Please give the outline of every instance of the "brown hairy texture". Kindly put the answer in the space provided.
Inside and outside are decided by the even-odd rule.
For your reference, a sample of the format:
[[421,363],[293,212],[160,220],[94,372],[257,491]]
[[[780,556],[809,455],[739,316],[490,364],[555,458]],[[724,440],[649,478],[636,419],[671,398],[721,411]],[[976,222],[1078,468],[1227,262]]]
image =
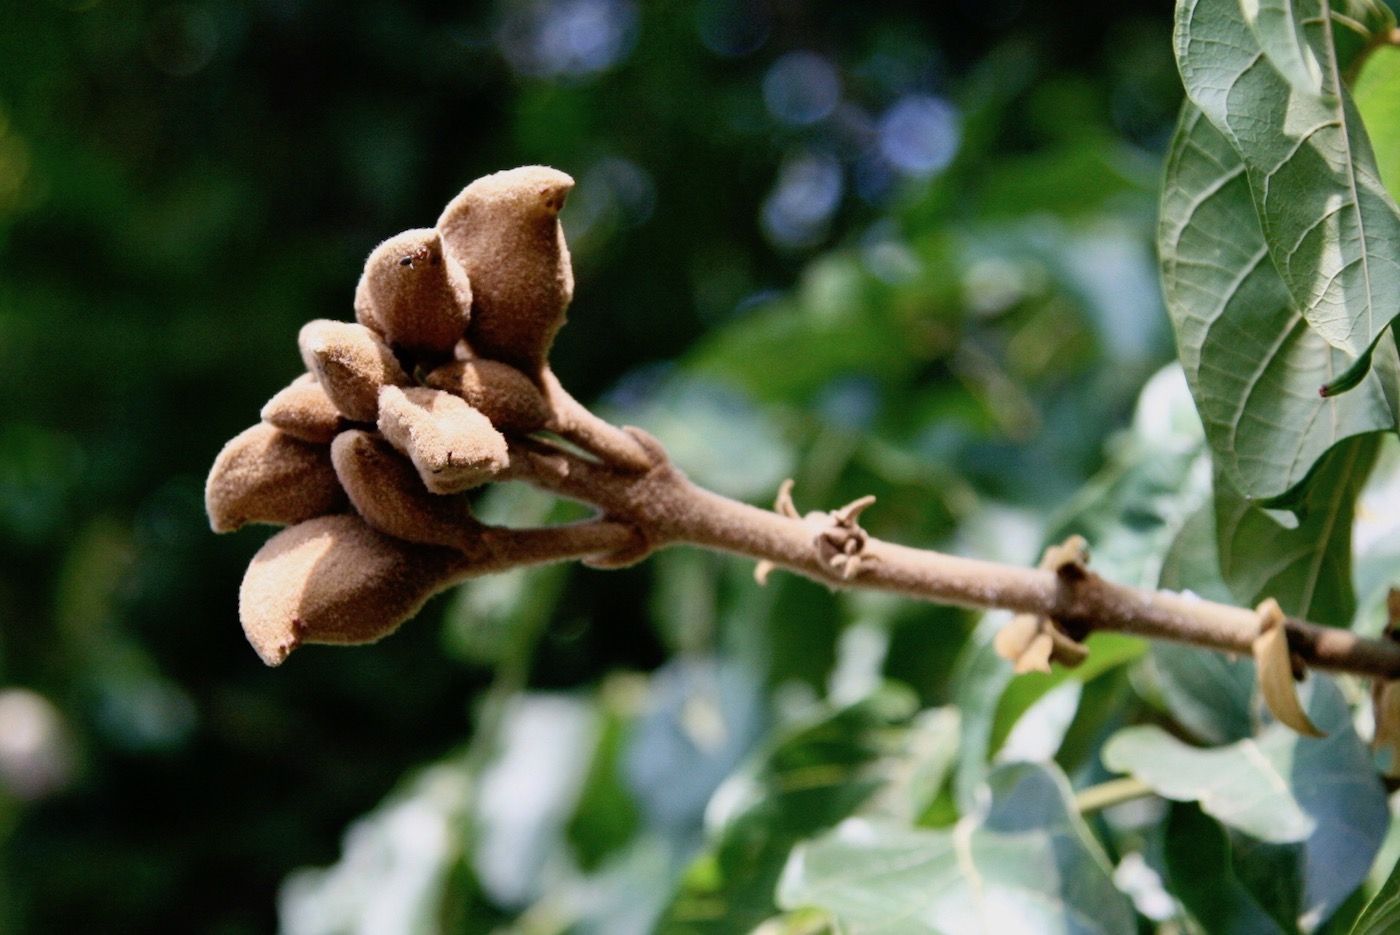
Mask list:
[[507,434],[528,434],[544,427],[550,418],[550,409],[540,389],[515,367],[497,361],[475,359],[450,362],[432,371],[424,378],[428,386],[457,395],[482,414],[500,431]]
[[293,437],[310,443],[327,444],[345,427],[346,420],[312,374],[304,374],[271,398],[261,411],[261,419]]
[[338,435],[330,449],[336,473],[355,508],[369,525],[382,532],[410,542],[466,549],[479,538],[479,527],[472,515],[468,501],[463,496],[442,496],[428,492],[411,462],[384,439],[373,433],[351,430]]
[[508,362],[535,378],[543,366],[557,331],[562,326],[574,286],[571,264],[558,216],[574,179],[550,167],[531,166],[491,174],[468,185],[446,208],[437,223],[447,254],[457,259],[470,277],[474,299],[466,336],[477,356]]
[[457,493],[489,481],[509,466],[507,443],[486,417],[457,396],[435,389],[416,387],[404,389],[387,385],[380,393],[378,428],[387,440],[410,458],[429,491],[438,494]]
[[441,237],[436,229],[417,229],[403,232],[383,242],[370,254],[356,290],[354,305],[358,322],[378,332],[393,346],[440,355],[449,354],[465,333],[472,303],[472,292],[468,277],[458,262],[450,256],[444,256]]
[[430,597],[467,569],[467,559],[457,551],[410,544],[373,530],[355,513],[315,518],[279,532],[253,557],[240,588],[240,616],[247,638],[267,665],[278,666],[297,646],[308,643],[355,644],[373,642],[394,631]]
[[298,440],[265,423],[259,423],[230,440],[217,456],[206,483],[205,504],[212,529],[217,532],[233,531],[250,522],[287,525],[346,508],[347,499],[335,475],[328,448]]
[[379,389],[387,385],[407,385],[410,381],[390,349],[376,333],[361,324],[316,319],[302,327],[298,338],[303,359],[337,409],[352,421],[371,423],[376,422]]

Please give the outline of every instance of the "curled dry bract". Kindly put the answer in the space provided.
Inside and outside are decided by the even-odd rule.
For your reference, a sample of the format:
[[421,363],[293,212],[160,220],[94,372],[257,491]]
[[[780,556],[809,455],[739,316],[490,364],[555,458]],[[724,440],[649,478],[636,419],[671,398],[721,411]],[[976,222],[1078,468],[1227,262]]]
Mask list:
[[449,203],[437,222],[446,254],[458,260],[472,283],[473,303],[467,339],[478,356],[510,363],[533,377],[542,369],[555,336],[563,323],[574,286],[571,262],[558,215],[574,182],[570,176],[549,167],[533,166],[499,172],[474,181]]
[[278,666],[297,646],[308,643],[354,644],[373,642],[394,631],[432,595],[466,570],[466,558],[453,550],[410,544],[371,529],[357,514],[344,514],[315,518],[277,533],[252,559],[240,588],[240,614],[245,634],[265,663]]
[[216,459],[206,483],[205,503],[212,529],[217,532],[233,531],[250,522],[290,525],[323,514],[344,509],[348,502],[332,467],[328,447],[297,440],[268,424],[260,423],[241,433],[226,444]]
[[410,458],[427,488],[435,494],[457,493],[486,482],[509,466],[507,442],[486,417],[455,395],[434,389],[419,387],[403,389],[387,385],[380,393],[378,428],[387,440]]
[[450,256],[445,256],[439,231],[430,228],[406,231],[381,243],[370,255],[356,290],[354,305],[358,322],[376,331],[395,347],[441,355],[449,355],[466,330],[472,301],[471,284],[460,264]]
[[336,472],[353,505],[369,525],[382,532],[410,542],[466,549],[475,537],[479,528],[464,497],[435,495],[426,489],[413,465],[384,439],[372,433],[352,430],[342,433],[332,444],[331,453]]
[[323,320],[308,322],[300,331],[299,344],[304,361],[339,411],[352,421],[372,423],[376,420],[379,389],[387,385],[407,385],[409,380],[390,349],[376,333],[360,324]]
[[306,442],[328,444],[345,426],[346,420],[314,377],[305,373],[272,397],[261,411],[261,419],[289,435]]
[[473,408],[485,415],[499,431],[509,434],[527,434],[544,428],[550,417],[550,410],[539,388],[515,367],[497,361],[475,359],[454,361],[432,371],[424,378],[427,385],[461,397]]

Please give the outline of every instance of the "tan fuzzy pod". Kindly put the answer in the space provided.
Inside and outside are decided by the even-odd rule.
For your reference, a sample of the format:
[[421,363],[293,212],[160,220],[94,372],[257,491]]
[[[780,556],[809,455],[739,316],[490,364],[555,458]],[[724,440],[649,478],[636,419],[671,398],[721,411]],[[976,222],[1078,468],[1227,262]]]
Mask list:
[[550,410],[542,393],[535,383],[514,367],[497,361],[475,359],[454,361],[430,372],[426,378],[427,385],[461,397],[473,408],[485,415],[496,428],[505,434],[526,434],[542,429],[550,418]]
[[388,442],[373,433],[348,430],[336,438],[331,447],[332,460],[337,474],[353,505],[369,525],[382,532],[410,542],[464,549],[477,537],[479,528],[464,497],[435,495],[426,489],[414,466]]
[[377,532],[354,513],[315,518],[277,533],[251,560],[240,589],[240,616],[247,638],[267,665],[277,666],[298,646],[308,643],[353,644],[373,642],[393,632],[433,594],[452,583],[455,577],[466,570],[466,558],[454,550],[414,545]]
[[574,286],[571,261],[557,215],[574,183],[570,176],[549,167],[531,166],[496,173],[474,181],[447,205],[436,226],[442,236],[446,254],[458,260],[472,283],[473,305],[466,336],[477,356],[511,363],[533,377],[542,369],[557,331],[563,324]]
[[215,532],[230,532],[250,522],[289,525],[346,508],[347,499],[336,477],[327,447],[298,440],[265,423],[260,423],[244,431],[227,443],[217,457],[206,482],[205,503],[211,526]]
[[262,420],[293,437],[310,443],[327,444],[345,427],[347,421],[312,375],[304,374],[271,398],[261,411]]
[[388,385],[406,386],[410,381],[388,346],[375,332],[360,324],[316,319],[302,327],[299,337],[299,345],[304,361],[337,409],[351,421],[372,423],[376,420],[379,388]]
[[448,355],[465,333],[472,302],[472,293],[468,276],[456,260],[444,254],[440,235],[435,228],[404,231],[380,244],[370,255],[356,291],[355,306],[357,321],[380,333],[392,346],[439,355]]
[[438,494],[457,493],[486,483],[510,465],[505,437],[492,426],[488,419],[454,395],[434,389],[385,387],[380,396],[379,430],[392,445],[409,457],[429,491]]

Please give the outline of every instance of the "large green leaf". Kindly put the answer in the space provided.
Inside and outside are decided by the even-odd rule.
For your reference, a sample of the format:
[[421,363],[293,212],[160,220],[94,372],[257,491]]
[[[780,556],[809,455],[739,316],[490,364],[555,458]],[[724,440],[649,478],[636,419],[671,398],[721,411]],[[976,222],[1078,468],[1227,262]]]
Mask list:
[[[789,852],[798,841],[843,820],[885,783],[883,772],[872,768],[884,752],[890,727],[908,717],[911,700],[904,692],[884,692],[785,733],[767,753],[725,783],[710,810],[714,817],[713,842],[688,869],[680,889],[656,929],[666,935],[699,935],[750,930],[774,914],[773,891]],[[956,719],[947,726],[956,733]]]
[[1289,528],[1279,522],[1276,514],[1262,509],[1234,490],[1219,470],[1215,478],[1215,523],[1221,573],[1238,600],[1254,604],[1268,597],[1276,598],[1287,613],[1341,626],[1349,624],[1354,612],[1351,530],[1356,500],[1378,452],[1380,435],[1357,436],[1338,445],[1320,461],[1311,484],[1300,503],[1297,525]]
[[[1163,843],[1164,858],[1171,890],[1191,914],[1200,931],[1207,935],[1281,935],[1286,929],[1268,915],[1234,872],[1234,856],[1229,838],[1220,825],[1201,812],[1193,803],[1173,805],[1167,819]],[[1287,929],[1296,930],[1296,923]]]
[[1008,932],[1034,932],[1049,935],[1115,935],[1137,931],[1127,899],[1113,885],[1107,863],[1074,809],[1064,775],[1049,767],[1023,763],[1002,767],[990,776],[991,806],[984,819],[969,817],[950,830],[907,829],[855,818],[794,851],[779,886],[778,902],[787,908],[816,907],[833,915],[847,935],[996,935]]
[[[1176,46],[1178,63],[1189,98],[1227,138],[1243,161],[1266,244],[1296,306],[1326,340],[1355,360],[1368,352],[1400,310],[1400,212],[1382,184],[1366,132],[1342,81],[1343,63],[1334,45],[1333,20],[1326,0],[1295,0],[1289,6],[1318,65],[1318,83],[1310,88],[1308,79],[1292,84],[1272,63],[1295,62],[1306,70],[1295,28],[1284,25],[1261,32],[1250,27],[1239,0],[1182,0],[1177,9]],[[1395,18],[1380,4],[1366,20],[1346,19],[1346,28],[1367,31],[1392,28]]]
[[1216,465],[1247,498],[1268,498],[1287,493],[1303,483],[1317,461],[1343,438],[1392,428],[1397,368],[1395,348],[1387,341],[1373,352],[1372,371],[1351,392],[1324,399],[1317,390],[1341,376],[1351,362],[1346,354],[1329,345],[1295,308],[1284,282],[1269,257],[1242,161],[1228,141],[1194,105],[1185,104],[1167,162],[1160,211],[1159,244],[1165,300],[1177,334],[1179,356],[1198,407]]
[[[1303,867],[1300,913],[1312,919],[1326,918],[1365,878],[1390,820],[1383,789],[1375,775],[1368,750],[1352,729],[1349,710],[1337,687],[1324,677],[1313,678],[1308,716],[1328,734],[1324,739],[1303,738],[1278,723],[1271,724],[1254,736],[1226,746],[1207,749],[1190,747],[1155,726],[1140,726],[1119,731],[1103,748],[1103,761],[1110,769],[1130,773],[1170,800],[1199,803],[1202,810],[1242,836],[1235,841],[1235,864],[1240,878],[1265,879],[1275,871],[1260,871],[1261,866],[1276,868],[1281,859]],[[1294,854],[1260,845],[1300,845]]]

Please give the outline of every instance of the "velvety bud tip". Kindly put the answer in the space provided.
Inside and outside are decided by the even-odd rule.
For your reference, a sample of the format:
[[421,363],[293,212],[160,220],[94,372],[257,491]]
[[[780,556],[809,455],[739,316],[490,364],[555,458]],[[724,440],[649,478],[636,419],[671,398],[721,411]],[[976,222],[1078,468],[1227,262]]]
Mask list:
[[360,324],[316,319],[302,327],[299,337],[299,345],[305,362],[337,409],[352,421],[372,423],[377,419],[378,390],[385,385],[407,385],[410,381],[389,348],[377,334]]
[[549,420],[550,410],[542,393],[535,383],[514,367],[497,361],[475,359],[448,363],[427,374],[426,382],[429,386],[459,396],[470,406],[485,415],[498,430],[507,434],[527,434],[542,429]]
[[346,420],[314,377],[309,374],[304,374],[274,396],[261,410],[261,419],[293,437],[310,443],[327,444],[345,427]]
[[450,584],[467,565],[463,555],[452,550],[413,545],[375,531],[354,513],[316,518],[284,530],[269,540],[251,561],[240,588],[240,616],[246,636],[266,665],[277,666],[297,647],[306,643],[353,644],[373,642],[393,632],[433,594]]
[[467,327],[472,301],[472,293],[468,276],[456,259],[444,254],[440,233],[433,228],[405,231],[383,242],[370,254],[356,292],[355,307],[358,322],[376,331],[395,347],[438,355],[449,355]]
[[246,430],[227,443],[217,457],[206,482],[205,503],[211,526],[215,532],[233,531],[250,522],[287,525],[346,508],[347,499],[336,477],[327,447],[298,440],[267,424],[261,423]]
[[574,182],[568,175],[548,167],[531,166],[496,173],[474,181],[450,202],[437,222],[446,254],[458,260],[471,282],[474,302],[466,336],[477,356],[510,363],[533,377],[542,369],[557,331],[563,324],[574,286],[571,260],[557,216]]
[[427,488],[435,494],[457,493],[488,481],[509,466],[507,442],[486,417],[458,397],[442,391],[420,387],[402,389],[390,386],[380,392],[378,429],[390,443],[409,457]]
[[480,527],[473,517],[467,499],[460,496],[441,496],[428,491],[412,463],[381,437],[365,431],[346,431],[334,440],[331,450],[335,470],[353,505],[369,525],[382,532],[410,542],[464,549],[471,543]]

